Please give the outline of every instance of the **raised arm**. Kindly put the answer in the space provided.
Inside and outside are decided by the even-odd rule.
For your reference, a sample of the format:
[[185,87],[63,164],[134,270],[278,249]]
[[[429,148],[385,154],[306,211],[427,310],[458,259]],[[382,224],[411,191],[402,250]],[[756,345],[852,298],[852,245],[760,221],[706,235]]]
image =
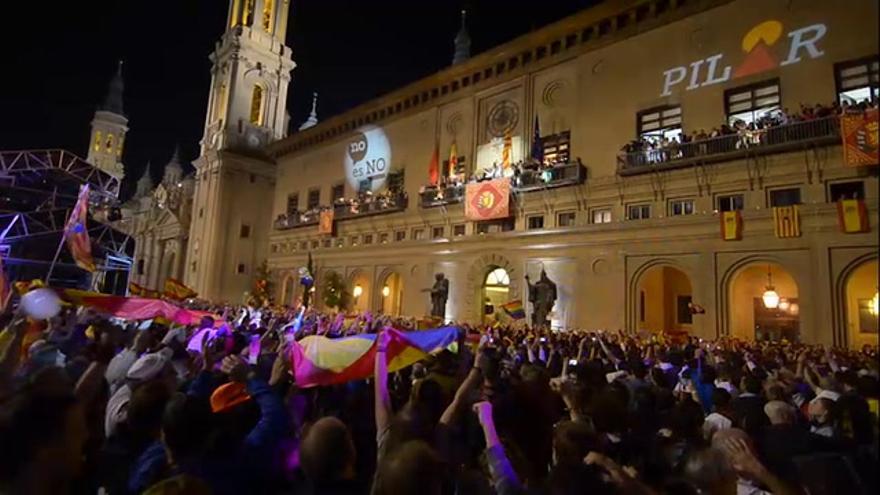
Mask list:
[[523,487],[507,456],[503,446],[499,438],[494,424],[492,404],[488,400],[474,404],[474,410],[482,427],[484,435],[489,468],[495,490],[498,495],[515,495],[524,493]]
[[452,401],[441,416],[439,423],[443,425],[450,425],[457,419],[467,406],[466,402],[469,394],[479,386],[482,380],[483,374],[483,370],[486,366],[487,356],[480,350],[473,366],[465,379],[458,388]]
[[391,400],[388,388],[388,373],[387,350],[391,337],[387,330],[383,330],[376,337],[376,353],[374,369],[375,420],[377,435],[382,435],[389,427],[392,414]]

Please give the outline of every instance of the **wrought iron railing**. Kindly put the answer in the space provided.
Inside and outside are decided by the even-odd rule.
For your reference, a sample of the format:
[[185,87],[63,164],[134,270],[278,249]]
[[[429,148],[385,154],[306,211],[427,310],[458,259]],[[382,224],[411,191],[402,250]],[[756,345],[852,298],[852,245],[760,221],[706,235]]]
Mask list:
[[407,207],[408,203],[408,198],[404,193],[383,197],[375,197],[369,202],[360,200],[352,203],[334,204],[334,216],[335,220],[343,220],[404,211]]
[[765,154],[785,151],[806,144],[828,144],[839,139],[839,118],[834,116],[812,120],[797,122],[756,130],[742,130],[736,133],[685,143],[676,143],[660,148],[646,149],[621,153],[618,157],[618,174],[623,175],[634,175],[651,171],[672,169],[687,166],[699,162],[721,161],[732,159],[750,154]]

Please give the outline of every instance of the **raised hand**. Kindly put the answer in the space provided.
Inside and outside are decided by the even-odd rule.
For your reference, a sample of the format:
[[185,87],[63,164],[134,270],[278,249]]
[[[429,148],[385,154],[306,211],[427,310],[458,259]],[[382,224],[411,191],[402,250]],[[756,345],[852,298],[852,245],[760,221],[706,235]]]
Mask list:
[[237,382],[243,382],[247,380],[250,371],[247,365],[239,356],[231,355],[224,357],[221,363],[221,371],[229,376],[230,380]]

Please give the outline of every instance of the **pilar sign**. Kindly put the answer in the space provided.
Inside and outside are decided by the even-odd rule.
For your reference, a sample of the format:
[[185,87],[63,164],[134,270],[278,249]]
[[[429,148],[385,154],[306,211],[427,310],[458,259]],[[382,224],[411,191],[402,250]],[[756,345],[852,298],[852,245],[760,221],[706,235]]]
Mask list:
[[783,32],[783,24],[775,20],[769,20],[756,25],[743,37],[741,46],[745,56],[740,64],[735,67],[724,63],[724,53],[717,53],[706,58],[694,61],[687,65],[673,67],[663,72],[664,81],[661,96],[670,96],[674,88],[687,82],[686,91],[727,81],[731,79],[744,77],[800,62],[804,56],[814,59],[823,56],[824,52],[818,45],[827,32],[827,26],[821,23],[813,24],[787,32],[789,43],[786,56],[780,63],[771,47],[779,41]]

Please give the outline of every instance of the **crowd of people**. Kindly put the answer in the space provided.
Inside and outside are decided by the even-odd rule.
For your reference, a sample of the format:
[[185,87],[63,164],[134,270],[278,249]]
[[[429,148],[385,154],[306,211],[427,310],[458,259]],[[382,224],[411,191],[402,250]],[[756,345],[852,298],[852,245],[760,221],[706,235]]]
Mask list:
[[332,207],[317,206],[301,211],[297,210],[278,215],[275,222],[277,228],[288,228],[298,225],[318,222],[321,212],[332,208],[337,216],[341,217],[391,209],[396,209],[406,205],[407,199],[406,193],[387,190],[376,193],[368,190],[358,193],[357,197],[349,198],[341,197],[334,201]]
[[[787,142],[793,139],[802,139],[827,136],[836,131],[836,122],[831,122],[829,118],[847,113],[856,113],[877,108],[877,101],[872,102],[865,100],[858,104],[836,103],[829,105],[818,104],[811,106],[802,104],[796,112],[786,108],[769,111],[748,123],[741,119],[733,119],[729,124],[725,123],[708,131],[701,129],[675,135],[664,133],[642,136],[628,143],[621,148],[621,159],[623,167],[635,167],[733,151],[759,146]],[[828,125],[800,129],[790,125],[814,121],[826,119]]]
[[[354,317],[308,309],[213,308],[219,316],[189,327],[114,321],[82,308],[69,308],[47,322],[34,322],[14,313],[3,315],[0,340],[0,494],[128,493],[408,494],[742,494],[857,493],[877,487],[878,367],[876,348],[849,350],[799,344],[663,337],[600,331],[534,329],[520,324],[460,325],[457,352],[445,350],[395,372],[388,372],[389,328],[416,332],[417,320],[365,314]],[[295,342],[309,335],[337,338],[366,333],[375,335],[372,379],[315,387],[299,388],[291,371]]]

